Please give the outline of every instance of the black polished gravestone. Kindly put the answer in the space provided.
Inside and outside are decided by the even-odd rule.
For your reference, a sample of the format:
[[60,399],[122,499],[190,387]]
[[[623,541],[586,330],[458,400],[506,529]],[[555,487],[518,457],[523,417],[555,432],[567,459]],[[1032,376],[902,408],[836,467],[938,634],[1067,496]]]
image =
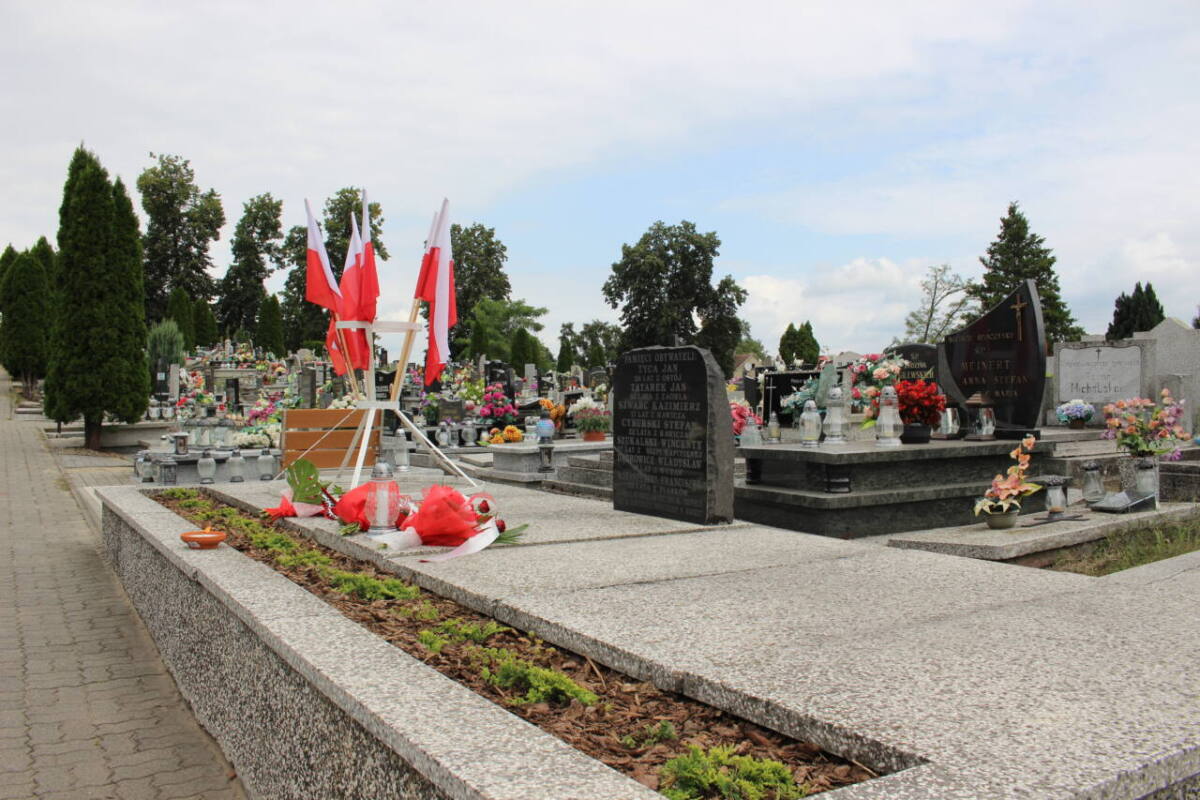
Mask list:
[[613,380],[613,446],[614,450],[613,501],[615,509],[703,524],[732,522],[734,457],[731,418],[722,371],[708,351],[694,346],[641,348],[627,352],[619,358]]
[[909,362],[901,370],[898,379],[910,381],[915,380],[937,381],[937,345],[918,343],[908,343],[887,348],[886,353]]
[[1035,282],[1027,279],[1018,289],[977,320],[959,331],[949,334],[939,346],[938,374],[943,391],[951,402],[962,405],[976,393],[994,408],[997,439],[1016,439],[1030,433],[1037,435],[1045,389],[1046,351],[1042,312]]

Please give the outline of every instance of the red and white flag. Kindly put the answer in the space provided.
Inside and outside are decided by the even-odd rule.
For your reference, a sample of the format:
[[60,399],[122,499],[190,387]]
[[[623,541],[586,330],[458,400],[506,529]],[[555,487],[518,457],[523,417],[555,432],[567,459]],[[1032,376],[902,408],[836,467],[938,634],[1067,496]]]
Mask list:
[[448,330],[457,323],[457,314],[448,208],[448,200],[444,200],[440,213],[437,217],[419,277],[416,297],[429,303],[429,340],[427,348],[424,379],[427,386],[439,377],[449,356]]
[[[363,246],[355,218],[351,214],[351,234],[345,261],[341,283],[341,312],[340,316],[343,321],[367,321],[363,315],[362,306],[363,293],[362,278]],[[369,368],[370,352],[365,330],[361,329],[343,329],[349,363],[353,368],[364,369]]]
[[362,248],[362,256],[359,309],[362,319],[372,323],[377,318],[377,302],[379,294],[379,286],[374,247],[372,239],[369,206],[366,191],[364,187],[362,198],[362,226],[361,230]]
[[305,202],[308,229],[307,238],[306,267],[306,300],[324,307],[335,314],[339,313],[341,302],[341,292],[331,269],[327,252],[316,221],[312,214],[307,198]]

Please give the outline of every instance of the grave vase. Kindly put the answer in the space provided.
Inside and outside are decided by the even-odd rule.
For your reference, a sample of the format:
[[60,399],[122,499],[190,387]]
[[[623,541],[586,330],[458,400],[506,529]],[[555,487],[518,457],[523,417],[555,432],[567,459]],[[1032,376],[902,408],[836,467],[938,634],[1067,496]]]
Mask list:
[[583,432],[582,437],[583,441],[588,442],[600,442],[605,441],[606,435],[604,431],[595,430],[597,431],[587,431]]
[[929,444],[931,433],[931,426],[919,423],[905,424],[899,440],[905,444]]
[[1014,508],[1009,511],[1000,513],[995,513],[986,515],[986,522],[989,529],[1010,529],[1016,526],[1019,514],[1019,509]]
[[1081,419],[1069,419],[1069,428],[1077,430],[1084,429],[1086,425],[1086,420],[1079,418]]

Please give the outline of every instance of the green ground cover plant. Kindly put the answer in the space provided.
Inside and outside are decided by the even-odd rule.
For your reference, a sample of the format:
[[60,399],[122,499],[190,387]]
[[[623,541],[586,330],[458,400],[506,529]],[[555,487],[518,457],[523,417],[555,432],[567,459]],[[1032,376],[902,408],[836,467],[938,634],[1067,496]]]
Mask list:
[[1050,568],[1057,571],[1065,571],[1097,577],[1200,550],[1200,519],[1192,519],[1181,523],[1172,525],[1123,531],[1112,534],[1091,548],[1066,553],[1053,563]]

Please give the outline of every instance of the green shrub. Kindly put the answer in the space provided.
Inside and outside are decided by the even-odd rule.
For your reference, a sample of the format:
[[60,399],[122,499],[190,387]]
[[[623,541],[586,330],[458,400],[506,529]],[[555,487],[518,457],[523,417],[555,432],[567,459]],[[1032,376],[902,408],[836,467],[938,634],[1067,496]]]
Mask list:
[[670,800],[709,800],[716,797],[725,800],[796,800],[808,794],[806,787],[797,785],[790,769],[782,763],[774,760],[735,755],[733,746],[714,747],[707,752],[693,745],[686,754],[674,758],[665,763],[660,771],[660,791]]
[[432,653],[437,654],[449,643],[449,639],[439,635],[433,631],[428,629],[424,629],[418,632],[418,641],[428,650]]
[[307,549],[297,552],[280,555],[275,559],[278,564],[286,568],[301,566],[317,566],[321,567],[330,565],[332,561],[331,557],[315,549]]
[[621,738],[622,744],[632,749],[650,746],[661,742],[677,740],[678,736],[674,725],[668,720],[661,720],[657,725],[647,724],[637,736],[627,735]]
[[494,634],[512,630],[509,627],[499,624],[492,620],[483,625],[475,623],[469,623],[459,618],[452,618],[441,623],[438,627],[439,631],[448,635],[455,641],[463,641],[468,640],[477,644],[482,644]]
[[371,601],[386,599],[395,600],[413,599],[419,596],[420,590],[416,587],[393,578],[383,580],[360,573],[354,573],[337,570],[329,570],[324,574],[334,589],[345,594],[352,594],[364,600]]
[[194,499],[199,496],[198,490],[187,488],[178,487],[164,490],[159,494],[164,498],[172,500],[185,500]]
[[599,701],[596,695],[578,684],[562,672],[534,665],[506,649],[476,648],[483,660],[491,664],[480,669],[483,679],[499,687],[524,692],[524,696],[510,701],[516,704],[522,704],[542,702],[569,702],[572,698],[590,707]]

